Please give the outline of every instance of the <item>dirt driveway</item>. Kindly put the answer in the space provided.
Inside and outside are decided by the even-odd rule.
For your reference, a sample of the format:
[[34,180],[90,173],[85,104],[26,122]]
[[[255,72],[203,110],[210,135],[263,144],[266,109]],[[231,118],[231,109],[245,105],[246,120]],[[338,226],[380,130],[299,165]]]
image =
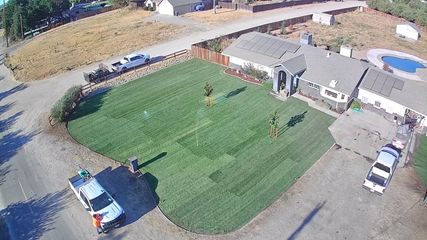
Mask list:
[[[385,239],[424,239],[427,234],[427,218],[426,209],[422,204],[422,189],[417,187],[417,178],[412,168],[398,168],[389,188],[383,196],[377,196],[362,188],[361,184],[370,167],[371,163],[361,156],[343,148],[334,147],[321,159],[285,194],[276,202],[253,221],[248,228],[257,229],[253,239]],[[282,226],[278,232],[277,226]]]

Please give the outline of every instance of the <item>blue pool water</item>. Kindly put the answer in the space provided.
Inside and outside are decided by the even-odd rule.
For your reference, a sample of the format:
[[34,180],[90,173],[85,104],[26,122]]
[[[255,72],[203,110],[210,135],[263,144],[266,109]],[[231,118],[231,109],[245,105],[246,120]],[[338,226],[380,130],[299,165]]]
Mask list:
[[424,65],[414,60],[400,58],[398,57],[389,56],[385,56],[381,58],[384,62],[388,64],[392,67],[409,73],[415,73],[417,68],[427,68]]

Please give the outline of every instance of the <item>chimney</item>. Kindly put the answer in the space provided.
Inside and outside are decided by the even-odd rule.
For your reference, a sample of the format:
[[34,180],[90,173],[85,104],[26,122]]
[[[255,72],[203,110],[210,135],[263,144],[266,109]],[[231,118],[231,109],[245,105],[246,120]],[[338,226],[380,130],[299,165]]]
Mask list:
[[312,45],[312,33],[306,32],[304,32],[300,34],[300,44],[311,45]]

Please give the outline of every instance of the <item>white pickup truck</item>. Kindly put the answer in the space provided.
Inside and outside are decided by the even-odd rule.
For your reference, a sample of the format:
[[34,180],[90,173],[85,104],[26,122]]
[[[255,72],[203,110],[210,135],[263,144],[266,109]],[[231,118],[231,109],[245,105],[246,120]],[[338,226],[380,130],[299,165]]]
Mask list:
[[125,72],[126,70],[134,68],[142,65],[147,64],[150,62],[150,56],[149,54],[141,53],[134,53],[124,57],[123,59],[118,62],[113,63],[112,66],[112,70],[115,72]]
[[103,232],[106,232],[113,228],[117,227],[121,225],[125,222],[126,217],[125,212],[123,209],[102,186],[98,182],[94,177],[92,177],[88,171],[84,169],[79,170],[77,175],[69,179],[69,184],[71,188],[84,207],[90,214],[92,216],[95,214],[99,214],[102,216],[101,225]]
[[363,186],[365,188],[372,192],[382,195],[386,189],[390,182],[397,166],[398,162],[399,162],[400,152],[396,149],[386,146],[381,149],[367,176],[364,181]]

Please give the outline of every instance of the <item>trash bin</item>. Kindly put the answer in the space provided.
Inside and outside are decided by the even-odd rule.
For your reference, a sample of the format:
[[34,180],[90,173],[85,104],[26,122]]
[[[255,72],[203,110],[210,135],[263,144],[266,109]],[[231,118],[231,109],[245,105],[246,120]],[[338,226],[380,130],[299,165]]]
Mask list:
[[138,160],[136,156],[133,156],[129,158],[128,159],[130,165],[129,169],[132,173],[136,173],[138,169]]

